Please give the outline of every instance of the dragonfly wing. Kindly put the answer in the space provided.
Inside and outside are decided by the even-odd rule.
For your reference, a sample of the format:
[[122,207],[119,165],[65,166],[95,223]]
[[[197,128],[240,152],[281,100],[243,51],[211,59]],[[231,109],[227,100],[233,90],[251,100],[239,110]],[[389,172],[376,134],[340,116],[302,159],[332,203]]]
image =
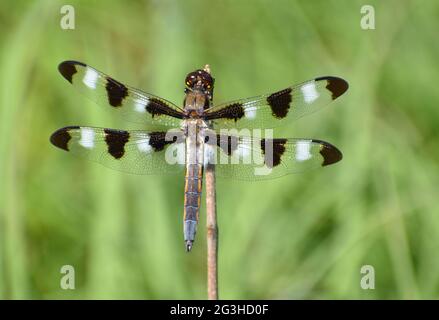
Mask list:
[[321,109],[340,96],[348,89],[348,83],[343,79],[336,77],[320,77],[273,93],[245,99],[238,100],[214,106],[206,110],[206,120],[212,120],[215,128],[228,128],[247,129],[258,128],[262,129],[267,128],[273,128],[291,122],[304,116],[315,112]]
[[229,135],[218,135],[205,145],[205,162],[216,164],[215,165],[217,176],[242,180],[262,180],[271,179],[290,174],[303,172],[312,169],[336,163],[342,159],[342,154],[336,147],[329,143],[320,140],[310,139],[262,139]]
[[136,174],[178,174],[184,172],[184,135],[180,130],[164,132],[151,132],[139,130],[134,130],[130,131],[102,128],[78,126],[71,126],[59,129],[53,133],[50,140],[54,146],[69,152],[81,156],[110,168],[121,171]]
[[166,126],[179,127],[183,116],[182,109],[164,99],[128,86],[101,72],[81,62],[73,61],[63,61],[58,68],[60,73],[80,92],[95,102],[122,115],[127,121],[152,125],[162,125]]

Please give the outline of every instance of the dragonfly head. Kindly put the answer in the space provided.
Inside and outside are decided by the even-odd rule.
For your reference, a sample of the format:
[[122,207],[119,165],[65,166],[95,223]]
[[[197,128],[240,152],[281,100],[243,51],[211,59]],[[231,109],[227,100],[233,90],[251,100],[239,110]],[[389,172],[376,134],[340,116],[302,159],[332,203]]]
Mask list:
[[211,100],[213,95],[214,83],[214,79],[207,71],[200,69],[189,73],[186,77],[185,83],[186,87],[186,90],[197,91],[202,93],[208,96],[209,100]]

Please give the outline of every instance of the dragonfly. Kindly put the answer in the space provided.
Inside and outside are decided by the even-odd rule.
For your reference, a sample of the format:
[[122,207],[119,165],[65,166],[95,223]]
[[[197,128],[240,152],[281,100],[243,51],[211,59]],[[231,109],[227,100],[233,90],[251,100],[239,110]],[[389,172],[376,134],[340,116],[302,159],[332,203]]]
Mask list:
[[219,104],[213,104],[214,79],[208,67],[190,72],[185,79],[184,101],[182,108],[162,98],[124,84],[84,63],[76,61],[65,61],[59,64],[58,69],[62,76],[79,91],[98,104],[119,114],[127,120],[143,124],[145,130],[127,130],[82,126],[69,126],[58,129],[50,137],[51,143],[61,149],[99,163],[113,169],[134,174],[164,174],[185,175],[183,225],[183,232],[186,251],[192,250],[199,219],[203,174],[207,166],[214,166],[216,176],[249,181],[270,179],[336,163],[342,159],[342,152],[330,143],[317,139],[281,138],[267,137],[257,133],[263,129],[271,129],[291,122],[321,109],[347,91],[348,83],[341,78],[332,76],[319,77],[275,92]]

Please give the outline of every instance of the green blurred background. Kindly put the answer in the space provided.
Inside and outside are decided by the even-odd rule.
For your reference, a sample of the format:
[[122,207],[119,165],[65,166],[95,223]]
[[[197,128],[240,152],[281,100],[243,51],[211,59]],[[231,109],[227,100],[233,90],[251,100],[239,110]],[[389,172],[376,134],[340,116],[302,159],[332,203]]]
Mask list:
[[[85,299],[124,298],[145,299],[206,299],[206,253],[204,204],[194,250],[187,255],[182,239],[183,177],[136,176],[123,174],[59,151],[49,143],[49,135],[57,128],[74,124],[121,128],[140,128],[120,120],[83,97],[66,83],[56,69],[59,62],[70,59],[84,61],[126,83],[178,103],[183,101],[183,83],[186,73],[209,63],[216,78],[215,102],[219,102],[270,92],[317,76],[334,75],[348,79],[351,89],[329,108],[276,131],[277,136],[318,138],[334,143],[345,155],[339,164],[299,175],[255,183],[218,180],[217,193],[220,234],[219,265],[220,298],[235,299],[346,299],[413,299],[439,297],[439,209],[436,189],[439,182],[438,107],[439,5],[438,1],[267,1],[81,1],[3,1],[0,10],[0,289],[1,299]],[[62,30],[60,9],[65,3],[75,6],[76,30]],[[367,3],[375,7],[376,30],[362,30],[360,8]],[[64,290],[60,287],[62,265],[75,266],[76,290]],[[375,267],[375,290],[363,290],[360,286],[362,265]]]

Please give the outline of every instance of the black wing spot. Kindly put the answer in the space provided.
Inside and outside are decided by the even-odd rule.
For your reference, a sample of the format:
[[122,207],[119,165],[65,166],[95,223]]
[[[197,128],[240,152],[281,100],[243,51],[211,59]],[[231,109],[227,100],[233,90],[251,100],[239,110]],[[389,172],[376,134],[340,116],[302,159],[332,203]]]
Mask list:
[[209,120],[222,118],[227,119],[231,119],[235,120],[235,122],[240,119],[245,115],[244,109],[242,103],[234,103],[221,108],[220,110],[209,112],[204,116],[205,120]]
[[268,168],[272,168],[275,167],[281,163],[281,158],[285,151],[285,145],[288,139],[261,139],[261,148],[264,155],[264,161]]
[[154,117],[155,116],[166,115],[181,119],[183,118],[183,114],[169,106],[167,103],[159,99],[155,98],[150,98],[148,103],[145,108],[147,112],[151,114],[153,119]]
[[68,144],[72,137],[69,132],[69,130],[74,129],[79,129],[79,126],[69,126],[71,127],[67,127],[56,130],[51,136],[50,138],[50,142],[57,147],[63,149],[67,151],[69,151]]
[[72,79],[74,74],[77,73],[77,70],[75,65],[79,65],[85,67],[86,65],[80,62],[74,61],[65,61],[61,63],[60,63],[58,67],[58,69],[62,76],[71,83],[72,83]]
[[162,151],[167,144],[171,144],[177,142],[178,138],[177,136],[172,136],[172,140],[167,140],[166,137],[166,132],[151,132],[149,135],[149,144],[156,152],[161,151]]
[[326,89],[329,90],[332,94],[332,99],[334,100],[348,90],[349,87],[348,82],[341,78],[329,76],[325,76],[327,77],[320,77],[315,79],[315,81],[319,81],[326,80],[327,82]]
[[267,96],[267,101],[271,108],[273,116],[280,119],[285,118],[288,113],[292,99],[292,97],[291,93],[292,89],[288,88],[272,94],[268,97]]
[[109,103],[111,106],[116,107],[122,106],[122,102],[124,98],[128,95],[128,90],[126,86],[119,82],[109,77],[107,77],[106,89]]
[[104,129],[105,135],[105,140],[107,144],[108,148],[108,152],[116,159],[120,159],[124,155],[125,151],[125,144],[128,142],[129,138],[129,132],[122,130]]
[[323,161],[322,166],[325,166],[333,164],[342,160],[343,156],[340,150],[331,144],[327,142],[319,140],[314,139],[311,141],[321,144],[320,149],[320,153],[323,158]]

